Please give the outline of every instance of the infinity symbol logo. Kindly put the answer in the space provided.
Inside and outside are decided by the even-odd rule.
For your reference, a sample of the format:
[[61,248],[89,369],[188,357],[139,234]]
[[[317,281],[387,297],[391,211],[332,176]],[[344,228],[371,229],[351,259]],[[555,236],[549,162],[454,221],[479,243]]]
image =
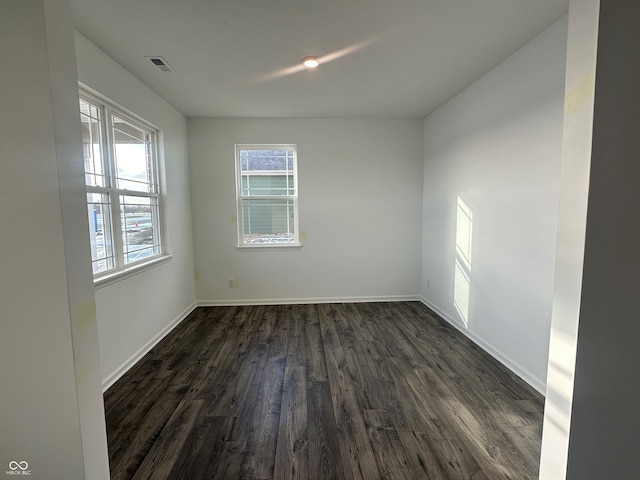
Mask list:
[[14,470],[26,470],[28,469],[28,465],[27,461],[17,462],[12,460],[9,464],[9,469]]

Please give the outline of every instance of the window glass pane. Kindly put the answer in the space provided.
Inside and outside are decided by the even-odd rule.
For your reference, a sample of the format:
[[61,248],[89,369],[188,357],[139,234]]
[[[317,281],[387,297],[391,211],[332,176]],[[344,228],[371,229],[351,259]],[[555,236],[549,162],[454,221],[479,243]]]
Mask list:
[[115,267],[115,260],[113,240],[113,227],[110,212],[110,202],[108,194],[88,193],[87,195],[90,237],[92,259],[93,273],[95,274]]
[[126,264],[144,259],[160,253],[160,242],[158,224],[159,215],[157,198],[128,195],[122,195],[120,199],[121,216],[124,262]]
[[85,180],[87,185],[92,186],[106,186],[105,169],[102,156],[102,141],[101,110],[97,107],[80,98],[81,127],[85,170]]
[[273,200],[245,199],[242,202],[243,214],[243,244],[272,244],[295,243],[294,218],[294,201],[291,199]]
[[117,188],[138,191],[151,192],[155,191],[152,155],[152,134],[114,115],[112,116],[114,144],[114,154]]
[[293,175],[242,175],[242,196],[278,195],[295,195],[294,186],[294,179]]
[[247,149],[240,149],[240,159],[242,172],[254,173],[255,172],[293,172],[294,154],[294,149],[273,149],[269,150]]

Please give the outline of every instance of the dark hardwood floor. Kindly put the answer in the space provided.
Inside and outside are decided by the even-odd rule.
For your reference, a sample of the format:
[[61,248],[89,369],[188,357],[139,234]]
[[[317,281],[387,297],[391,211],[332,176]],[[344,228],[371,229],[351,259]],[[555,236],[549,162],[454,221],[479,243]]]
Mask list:
[[537,479],[544,398],[419,302],[220,307],[198,308],[104,394],[112,479],[366,479]]

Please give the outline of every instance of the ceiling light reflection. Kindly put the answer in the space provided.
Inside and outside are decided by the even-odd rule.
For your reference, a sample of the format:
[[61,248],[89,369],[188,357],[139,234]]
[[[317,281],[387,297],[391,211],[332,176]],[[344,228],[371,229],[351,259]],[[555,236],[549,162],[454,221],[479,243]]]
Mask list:
[[[305,57],[302,61],[308,58],[316,58],[319,64],[324,64],[356,52],[372,44],[382,38],[382,36],[373,39],[361,42],[356,44],[320,57]],[[255,79],[251,82],[253,84],[265,82],[297,73],[308,69],[301,62],[299,64],[273,72],[260,76]]]
[[307,56],[302,59],[301,62],[303,66],[310,69],[318,67],[320,63],[317,57],[311,56]]

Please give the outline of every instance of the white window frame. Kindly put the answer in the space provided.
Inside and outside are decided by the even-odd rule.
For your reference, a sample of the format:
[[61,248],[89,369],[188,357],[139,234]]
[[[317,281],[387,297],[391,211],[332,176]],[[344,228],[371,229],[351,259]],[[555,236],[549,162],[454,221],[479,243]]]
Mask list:
[[[152,124],[116,105],[108,99],[81,87],[79,93],[80,99],[98,108],[100,112],[100,131],[102,140],[99,147],[103,163],[105,182],[104,186],[100,186],[85,184],[87,194],[107,194],[110,199],[110,209],[114,263],[114,267],[94,273],[94,285],[99,286],[146,269],[171,258],[166,251],[165,232],[165,217],[163,197],[161,188],[159,162],[159,139],[162,132]],[[130,190],[125,188],[118,188],[116,178],[112,116],[117,117],[150,135],[151,165],[151,191]],[[125,257],[121,216],[121,196],[148,198],[157,204],[157,214],[151,216],[154,238],[158,240],[153,245],[157,252],[139,260],[125,263]]]
[[[237,248],[243,249],[268,248],[278,249],[297,248],[301,247],[300,241],[299,224],[298,195],[298,169],[297,144],[235,144],[236,195],[237,217]],[[242,173],[241,150],[293,150],[293,166],[292,173],[294,186],[292,195],[243,195],[242,186]],[[244,223],[244,216],[243,201],[252,199],[255,200],[281,200],[286,199],[291,201],[293,205],[293,218],[292,222],[293,230],[293,240],[288,242],[266,243],[249,243],[245,242]]]

